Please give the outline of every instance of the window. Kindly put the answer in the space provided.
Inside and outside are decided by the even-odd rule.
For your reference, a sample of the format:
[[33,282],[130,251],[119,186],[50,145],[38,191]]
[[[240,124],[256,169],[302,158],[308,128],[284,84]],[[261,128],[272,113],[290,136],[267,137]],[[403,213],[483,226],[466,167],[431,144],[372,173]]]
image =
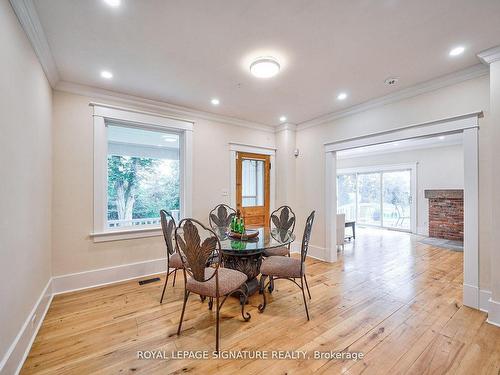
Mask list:
[[242,207],[264,206],[264,169],[265,161],[261,160],[244,159],[242,162]]
[[192,132],[192,123],[139,111],[130,111],[116,107],[93,104],[94,108],[94,229],[91,234],[95,242],[162,235],[159,211],[163,209],[170,211],[176,220],[191,215],[191,179],[192,159],[191,154]]
[[107,123],[108,144],[107,167],[108,180],[107,191],[107,228],[113,228],[134,227],[148,225],[160,225],[159,210],[165,209],[171,212],[175,219],[179,221],[180,203],[180,134],[167,131],[138,129],[119,124]]
[[413,197],[416,193],[416,164],[410,165],[380,166],[352,168],[338,171],[337,180],[337,212],[346,214],[346,221],[355,221],[359,224],[377,226],[392,229],[407,231],[415,231],[416,219]]

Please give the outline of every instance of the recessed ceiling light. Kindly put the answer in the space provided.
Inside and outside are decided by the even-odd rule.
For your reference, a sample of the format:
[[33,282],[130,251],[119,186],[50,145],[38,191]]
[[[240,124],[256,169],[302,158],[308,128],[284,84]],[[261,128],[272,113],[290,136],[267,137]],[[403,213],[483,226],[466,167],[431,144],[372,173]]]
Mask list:
[[339,93],[337,97],[338,100],[345,100],[347,97],[347,93],[343,92],[341,93]]
[[440,141],[441,140],[444,140],[445,138],[445,136],[439,136]]
[[287,117],[286,116],[282,116],[279,118],[280,122],[284,122],[287,121]]
[[104,0],[104,2],[108,5],[112,7],[116,7],[120,6],[121,2],[121,0]]
[[216,106],[220,104],[220,100],[216,98],[215,98],[211,99],[211,101],[212,105]]
[[101,71],[101,77],[106,79],[110,79],[113,78],[113,74],[111,72],[107,71]]
[[461,54],[465,51],[465,47],[461,46],[458,46],[450,50],[449,55],[453,57],[457,56]]
[[250,71],[255,77],[260,78],[270,78],[274,76],[279,73],[280,69],[280,65],[276,59],[272,57],[260,57],[250,64]]

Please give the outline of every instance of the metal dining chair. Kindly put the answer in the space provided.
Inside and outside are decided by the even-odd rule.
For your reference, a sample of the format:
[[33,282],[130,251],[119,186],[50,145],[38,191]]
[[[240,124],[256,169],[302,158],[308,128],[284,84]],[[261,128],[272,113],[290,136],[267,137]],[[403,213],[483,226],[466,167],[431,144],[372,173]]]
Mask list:
[[[245,322],[251,319],[250,313],[245,313],[244,309],[248,296],[246,282],[248,277],[242,272],[232,269],[220,267],[220,252],[221,246],[220,241],[216,233],[196,220],[191,218],[181,220],[175,231],[176,248],[184,265],[183,270],[185,285],[184,299],[177,334],[180,335],[185,310],[189,295],[193,293],[210,298],[209,309],[212,309],[214,298],[216,303],[216,351],[219,351],[219,330],[220,320],[219,316],[220,310],[229,295],[236,293],[244,296],[241,306],[241,314]],[[212,259],[208,268],[207,265],[208,259]],[[200,230],[204,238],[200,239]]]
[[237,215],[237,211],[231,207],[225,204],[220,204],[210,211],[209,216],[209,223],[212,230],[215,231],[219,238],[223,238],[229,229],[231,224],[232,219]]
[[[173,273],[174,275],[173,282],[172,286],[175,286],[176,271],[183,268],[183,264],[179,255],[175,250],[173,243],[173,239],[175,227],[175,220],[171,214],[165,210],[160,210],[161,225],[163,234],[167,250],[167,273],[163,290],[161,296],[160,303],[162,303],[168,281],[169,275]],[[172,271],[169,270],[172,268]]]
[[[260,280],[263,299],[263,304],[259,305],[258,308],[259,312],[264,312],[267,303],[265,289],[273,280],[282,279],[286,279],[291,281],[301,289],[306,312],[307,320],[310,320],[304,289],[304,283],[309,295],[309,300],[311,298],[305,274],[305,263],[314,219],[315,211],[312,212],[307,219],[304,231],[302,242],[300,259],[281,256],[272,256],[267,258],[263,261],[260,269],[262,275]],[[300,277],[300,285],[295,281]],[[265,286],[265,281],[268,276],[269,280]]]
[[[271,213],[269,222],[269,226],[271,230],[276,230],[279,236],[281,231],[284,235],[289,231],[293,233],[295,226],[296,222],[296,218],[294,213],[292,209],[288,206],[285,205],[280,207]],[[290,249],[291,243],[286,246],[279,247],[268,249],[264,252],[264,256],[290,256]]]

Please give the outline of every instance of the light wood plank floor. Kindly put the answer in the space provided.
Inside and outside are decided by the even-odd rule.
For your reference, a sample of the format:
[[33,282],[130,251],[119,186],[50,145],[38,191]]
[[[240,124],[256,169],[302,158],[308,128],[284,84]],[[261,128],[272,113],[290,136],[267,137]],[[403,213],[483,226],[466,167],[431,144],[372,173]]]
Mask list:
[[307,323],[299,289],[288,281],[278,281],[265,313],[261,314],[256,310],[262,296],[252,295],[248,309],[253,318],[247,323],[242,321],[236,299],[229,299],[221,310],[221,350],[300,350],[313,351],[346,350],[364,352],[365,358],[359,361],[319,360],[146,360],[137,358],[137,350],[214,350],[215,316],[195,295],[189,299],[182,335],[177,338],[176,331],[182,304],[182,278],[178,276],[175,288],[169,284],[163,306],[158,303],[163,281],[140,286],[134,281],[55,297],[22,370],[22,374],[116,374],[133,373],[156,374],[176,373],[279,374],[290,373],[349,374],[500,374],[500,328],[487,324],[484,313],[463,306],[461,293],[463,257],[461,253],[421,244],[412,236],[402,233],[360,229],[355,245],[348,244],[338,263],[330,264],[311,259],[306,263],[312,298],[310,305],[311,321]]

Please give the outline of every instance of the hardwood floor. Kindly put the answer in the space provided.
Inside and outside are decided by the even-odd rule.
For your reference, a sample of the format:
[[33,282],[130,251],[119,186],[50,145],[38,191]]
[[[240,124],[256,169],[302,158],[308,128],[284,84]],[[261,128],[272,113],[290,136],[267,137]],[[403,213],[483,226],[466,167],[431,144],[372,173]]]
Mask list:
[[304,350],[312,356],[314,351],[345,351],[365,353],[363,360],[349,361],[318,359],[282,360],[254,360],[138,359],[137,350],[163,350],[167,352],[187,350],[215,350],[215,314],[195,296],[190,296],[181,335],[177,337],[176,332],[182,304],[183,282],[179,276],[174,289],[169,281],[164,304],[160,305],[159,300],[163,281],[140,286],[133,281],[55,297],[22,370],[22,374],[114,374],[133,373],[156,374],[175,373],[260,374],[308,373],[329,374],[500,374],[500,328],[484,322],[487,314],[462,306],[462,253],[418,243],[415,237],[402,233],[359,229],[355,245],[347,244],[339,262],[334,265],[308,258],[307,274],[312,296],[309,306],[312,320],[307,323],[300,290],[289,281],[277,281],[265,313],[261,314],[256,311],[262,297],[257,294],[251,297],[248,309],[253,318],[247,323],[242,321],[237,300],[231,297],[221,310],[221,350]]

